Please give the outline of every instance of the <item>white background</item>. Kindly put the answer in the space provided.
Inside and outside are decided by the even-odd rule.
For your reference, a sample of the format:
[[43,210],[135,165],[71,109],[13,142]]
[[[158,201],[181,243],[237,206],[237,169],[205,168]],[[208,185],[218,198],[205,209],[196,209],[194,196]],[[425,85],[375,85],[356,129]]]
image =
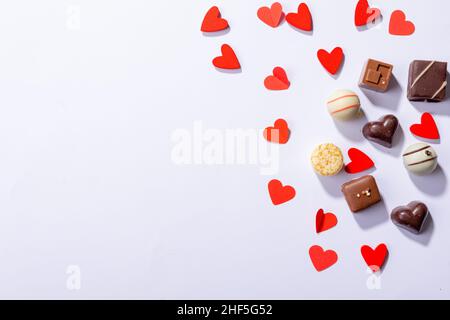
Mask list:
[[[355,1],[308,1],[314,20],[313,36],[298,32],[285,23],[273,30],[255,17],[259,6],[271,4],[265,1],[205,1],[15,0],[0,3],[0,298],[194,298],[273,298],[277,299],[332,298],[450,298],[450,261],[449,174],[450,100],[437,104],[411,103],[406,99],[407,67],[414,58],[450,61],[448,0],[421,1],[417,0],[369,1],[383,12],[384,22],[367,31],[357,31],[353,24]],[[289,143],[281,147],[279,174],[263,176],[255,165],[228,166],[176,165],[171,161],[171,134],[180,127],[190,130],[197,119],[208,129],[264,128],[280,117],[287,119],[292,132]],[[318,179],[309,164],[310,151],[318,144],[329,140],[344,149],[357,146],[369,154],[376,163],[375,175],[385,202],[358,215],[351,214],[340,192],[340,184],[352,178],[344,173],[332,178]],[[359,93],[367,119],[372,120],[391,112],[398,117],[404,130],[391,151],[365,141],[360,134],[364,119],[336,127],[326,111],[324,100],[337,88],[349,88]],[[419,120],[421,111],[433,112],[441,133],[441,142],[434,145],[442,168],[429,177],[413,178],[404,170],[400,152],[408,145],[419,141],[410,134],[408,127]],[[433,221],[422,235],[414,236],[399,230],[388,219],[392,207],[420,199],[429,206]],[[364,61],[369,57],[392,63],[397,81],[386,94],[364,93],[356,86]],[[370,290],[365,286],[368,275],[359,247],[364,244],[374,246],[385,241],[391,253],[381,276],[381,290]],[[229,33],[214,37],[203,36],[199,27],[207,9],[216,3],[231,26]],[[241,74],[218,73],[211,63],[224,42],[233,45],[243,67]],[[341,45],[346,57],[342,71],[335,80],[321,67],[316,58],[318,48],[330,49]],[[309,261],[308,249],[313,243],[338,252],[339,263],[318,274]],[[267,194],[267,182],[274,177],[297,188],[296,199],[274,208]],[[403,9],[416,26],[416,33],[408,38],[388,35],[389,15],[395,9]],[[292,84],[287,92],[268,92],[261,83],[277,64],[285,67]],[[315,213],[319,207],[335,213],[340,221],[336,227],[318,236],[315,232]],[[67,290],[67,266],[76,264],[81,270],[81,290]],[[295,11],[299,2],[283,0],[284,12]],[[69,19],[80,9],[80,29]]]

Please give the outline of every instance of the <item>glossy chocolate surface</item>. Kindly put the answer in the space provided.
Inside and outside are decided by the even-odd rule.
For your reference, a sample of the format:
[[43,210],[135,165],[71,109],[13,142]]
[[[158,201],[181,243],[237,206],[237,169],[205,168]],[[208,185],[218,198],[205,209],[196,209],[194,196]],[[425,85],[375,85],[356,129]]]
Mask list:
[[427,217],[429,213],[427,206],[423,203],[418,201],[414,201],[405,206],[400,206],[393,209],[391,215],[391,219],[394,224],[416,234],[420,233],[422,229]]
[[359,85],[361,87],[377,91],[384,92],[388,89],[390,81],[392,76],[393,66],[390,64],[375,60],[369,59],[366,63],[364,67],[360,78]]
[[415,60],[410,64],[408,84],[408,91],[407,95],[409,100],[414,101],[425,101],[438,102],[444,100],[446,95],[447,77],[447,62]]
[[368,122],[363,128],[362,132],[365,138],[373,142],[377,143],[386,147],[391,148],[394,135],[398,127],[398,119],[393,115],[386,115],[381,118],[377,121]]
[[367,208],[381,201],[381,196],[376,182],[374,177],[370,175],[367,175],[360,178],[352,180],[343,184],[341,188],[346,200],[349,207],[352,212],[358,212]]

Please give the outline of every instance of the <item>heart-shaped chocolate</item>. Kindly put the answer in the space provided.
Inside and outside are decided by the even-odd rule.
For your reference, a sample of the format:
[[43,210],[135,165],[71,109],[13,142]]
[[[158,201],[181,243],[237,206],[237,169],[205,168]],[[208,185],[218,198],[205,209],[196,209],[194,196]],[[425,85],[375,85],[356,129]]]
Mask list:
[[369,140],[389,148],[393,147],[392,146],[392,140],[398,126],[398,119],[393,115],[386,115],[376,121],[369,122],[363,126],[362,132],[365,138]]
[[400,206],[393,209],[391,215],[391,219],[395,225],[406,229],[409,231],[417,234],[421,232],[422,228],[429,213],[427,206],[423,203],[418,201],[414,201],[405,206]]

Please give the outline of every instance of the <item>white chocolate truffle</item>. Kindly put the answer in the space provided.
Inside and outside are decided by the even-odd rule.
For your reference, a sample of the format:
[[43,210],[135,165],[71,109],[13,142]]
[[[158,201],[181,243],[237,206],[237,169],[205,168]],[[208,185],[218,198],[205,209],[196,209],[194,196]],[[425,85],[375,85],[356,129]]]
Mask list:
[[436,168],[438,164],[437,155],[434,149],[429,145],[425,143],[417,143],[410,146],[404,151],[403,155],[403,159],[405,167],[411,172],[420,175],[429,174],[433,172]]
[[311,162],[315,171],[319,174],[323,176],[331,176],[335,175],[340,172],[343,167],[343,156],[341,151],[338,147],[333,144],[329,143],[325,143],[320,145],[315,148],[311,156]]
[[355,117],[359,115],[360,107],[360,100],[356,93],[352,91],[348,90],[337,90],[328,98],[327,103],[328,111],[333,118],[341,120],[348,120]]

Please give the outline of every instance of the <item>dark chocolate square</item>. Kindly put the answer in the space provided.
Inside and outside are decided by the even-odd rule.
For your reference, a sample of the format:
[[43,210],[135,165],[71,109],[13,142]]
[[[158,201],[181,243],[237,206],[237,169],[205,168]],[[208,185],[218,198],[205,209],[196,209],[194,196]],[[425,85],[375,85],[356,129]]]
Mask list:
[[447,76],[447,62],[446,62],[415,60],[410,65],[409,69],[408,92],[408,99],[412,101],[424,101],[439,102],[445,99],[446,94]]
[[361,87],[383,92],[387,90],[392,76],[393,66],[387,63],[371,59],[369,59],[366,63],[363,69],[359,82],[359,86]]
[[381,201],[381,196],[376,182],[374,177],[370,175],[367,175],[360,178],[352,180],[343,184],[341,188],[350,209],[354,213],[365,209]]

